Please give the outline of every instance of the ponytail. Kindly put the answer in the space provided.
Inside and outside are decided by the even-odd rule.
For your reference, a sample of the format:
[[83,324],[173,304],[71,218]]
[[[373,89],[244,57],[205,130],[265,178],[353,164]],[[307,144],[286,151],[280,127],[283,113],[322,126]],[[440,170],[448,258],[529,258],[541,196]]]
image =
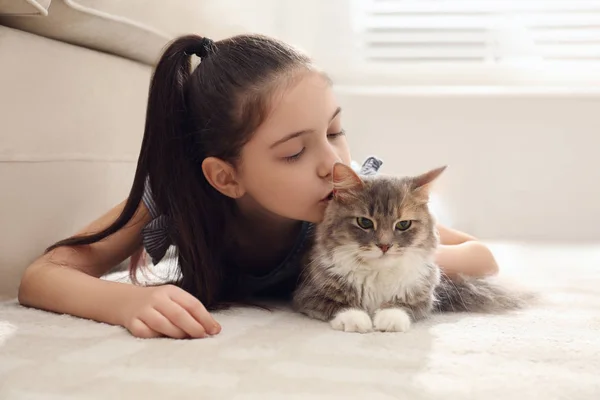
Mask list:
[[[158,212],[169,217],[171,241],[177,247],[181,276],[176,284],[197,297],[208,309],[217,307],[223,280],[223,269],[217,265],[222,261],[217,256],[224,240],[223,235],[214,234],[225,226],[224,211],[216,209],[224,201],[206,180],[202,172],[201,163],[205,156],[193,138],[186,103],[186,85],[191,72],[191,54],[196,54],[203,59],[216,51],[216,47],[211,40],[194,35],[187,35],[179,38],[171,43],[161,57],[151,80],[144,133],[133,182],[128,198],[120,215],[110,226],[100,232],[75,236],[59,241],[46,249],[46,253],[58,247],[86,245],[97,242],[118,231],[130,221],[141,201],[146,182],[150,185]],[[130,276],[135,280],[136,265],[132,265]]]

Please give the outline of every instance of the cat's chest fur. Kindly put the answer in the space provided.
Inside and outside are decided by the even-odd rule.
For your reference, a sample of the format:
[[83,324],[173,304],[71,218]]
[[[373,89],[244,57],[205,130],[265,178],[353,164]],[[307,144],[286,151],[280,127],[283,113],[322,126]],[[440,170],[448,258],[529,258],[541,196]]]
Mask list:
[[364,309],[371,314],[388,302],[402,302],[410,304],[414,301],[416,295],[424,289],[430,271],[428,267],[429,257],[421,252],[417,251],[409,251],[398,257],[384,257],[368,260],[349,259],[342,256],[345,252],[343,248],[333,252],[332,256],[334,265],[329,269],[331,273],[344,280],[346,285],[350,287],[356,294],[360,308]]

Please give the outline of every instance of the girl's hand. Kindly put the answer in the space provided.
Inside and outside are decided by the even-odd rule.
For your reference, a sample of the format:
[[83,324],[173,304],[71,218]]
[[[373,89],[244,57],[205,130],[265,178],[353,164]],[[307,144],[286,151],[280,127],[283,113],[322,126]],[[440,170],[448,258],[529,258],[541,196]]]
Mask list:
[[123,307],[123,325],[133,336],[141,338],[152,338],[164,336],[178,339],[189,338],[203,338],[209,335],[218,334],[221,330],[221,326],[217,323],[199,300],[182,289],[173,285],[164,285],[148,287],[136,287],[130,302]]

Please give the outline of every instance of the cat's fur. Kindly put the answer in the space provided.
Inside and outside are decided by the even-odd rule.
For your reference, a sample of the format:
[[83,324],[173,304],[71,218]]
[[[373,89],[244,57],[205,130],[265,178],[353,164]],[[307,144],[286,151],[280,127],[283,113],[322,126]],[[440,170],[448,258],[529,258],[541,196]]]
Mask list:
[[[448,278],[434,262],[434,255],[439,241],[434,218],[428,207],[429,192],[432,182],[444,171],[445,167],[436,169],[419,176],[401,178],[381,176],[360,177],[349,167],[338,162],[333,169],[334,196],[327,208],[324,219],[316,228],[313,246],[307,257],[299,284],[293,295],[293,308],[313,318],[330,322],[334,329],[357,332],[380,331],[407,331],[412,322],[426,317],[434,311],[466,311],[489,312],[518,308],[524,304],[526,297],[495,284],[490,279],[462,277]],[[357,221],[357,217],[366,217],[373,221],[373,229],[362,229]],[[399,220],[411,220],[412,224],[405,232],[395,228]],[[391,246],[384,252],[386,244]]]

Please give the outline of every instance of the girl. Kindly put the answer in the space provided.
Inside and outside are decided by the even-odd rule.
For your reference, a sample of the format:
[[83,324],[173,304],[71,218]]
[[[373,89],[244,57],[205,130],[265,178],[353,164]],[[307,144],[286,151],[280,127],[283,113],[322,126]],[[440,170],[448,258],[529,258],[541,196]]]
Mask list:
[[[19,302],[24,305],[123,326],[137,337],[199,338],[219,333],[221,327],[208,311],[257,294],[286,290],[297,275],[304,242],[312,224],[320,221],[330,193],[332,165],[337,161],[349,164],[351,159],[342,124],[341,112],[327,77],[314,66],[309,58],[277,40],[257,35],[242,35],[215,43],[208,39],[192,35],[178,38],[166,49],[157,66],[150,87],[145,130],[133,184],[127,199],[74,236],[55,243],[25,271],[19,289]],[[446,273],[459,272],[476,275],[495,273],[497,266],[489,250],[469,235],[439,226],[441,244],[437,260]],[[133,276],[143,248],[158,263],[170,244],[178,249],[179,276],[175,284],[145,287],[98,279],[117,264],[131,256]],[[193,53],[200,57],[201,63],[191,72],[190,58]]]

